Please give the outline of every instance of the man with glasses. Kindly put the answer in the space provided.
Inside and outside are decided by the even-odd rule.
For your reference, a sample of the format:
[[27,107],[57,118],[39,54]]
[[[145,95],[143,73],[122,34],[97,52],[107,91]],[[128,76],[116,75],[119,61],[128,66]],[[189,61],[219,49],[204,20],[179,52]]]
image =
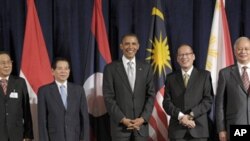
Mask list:
[[195,56],[191,47],[187,44],[183,44],[178,48],[177,55],[177,61],[180,65],[181,69],[167,75],[165,86],[165,93],[163,102],[163,106],[166,112],[171,116],[170,123],[168,130],[170,141],[190,141],[188,140],[197,141],[206,141],[209,136],[208,123],[207,112],[210,110],[212,102],[213,90],[212,91],[211,77],[209,72],[205,70],[200,70],[194,67],[193,63],[195,59]]
[[220,70],[217,90],[216,97],[216,123],[220,141],[225,141],[229,140],[230,135],[229,134],[230,125],[250,125],[250,113],[249,108],[250,102],[249,97],[250,91],[249,87],[250,63],[250,40],[246,37],[241,37],[236,40],[234,47],[234,54],[236,58],[237,62],[236,64],[225,68]]
[[0,140],[3,141],[21,141],[23,140],[28,141],[32,139],[33,139],[32,119],[31,116],[29,99],[29,95],[28,93],[26,84],[24,79],[16,76],[10,75],[12,71],[12,61],[8,52],[0,51],[0,85],[1,83],[0,92]]

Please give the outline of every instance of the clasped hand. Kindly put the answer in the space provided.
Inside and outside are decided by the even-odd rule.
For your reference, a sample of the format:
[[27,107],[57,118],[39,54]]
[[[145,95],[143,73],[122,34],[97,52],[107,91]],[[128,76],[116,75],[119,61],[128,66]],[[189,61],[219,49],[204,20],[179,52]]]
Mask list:
[[122,122],[127,128],[127,130],[140,130],[140,126],[144,123],[144,119],[141,117],[139,118],[138,118],[131,120],[133,119],[124,118],[122,121]]
[[184,115],[179,121],[180,124],[188,128],[195,128],[196,125],[193,119],[188,115]]

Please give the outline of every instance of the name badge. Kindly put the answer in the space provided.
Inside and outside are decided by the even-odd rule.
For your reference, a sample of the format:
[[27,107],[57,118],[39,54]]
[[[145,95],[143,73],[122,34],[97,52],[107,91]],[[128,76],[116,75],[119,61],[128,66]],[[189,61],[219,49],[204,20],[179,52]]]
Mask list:
[[18,93],[16,92],[11,92],[10,94],[10,98],[18,98]]

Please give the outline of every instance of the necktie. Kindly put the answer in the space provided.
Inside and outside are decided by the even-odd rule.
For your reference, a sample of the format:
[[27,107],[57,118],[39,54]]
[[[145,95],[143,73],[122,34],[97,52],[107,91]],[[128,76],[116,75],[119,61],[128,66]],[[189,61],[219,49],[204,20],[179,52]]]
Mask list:
[[67,91],[65,86],[63,85],[61,85],[60,88],[60,92],[61,96],[65,109],[67,109]]
[[134,90],[135,76],[134,71],[134,66],[133,61],[132,63],[131,61],[127,63],[128,65],[127,71],[128,75],[129,82],[131,87],[132,91]]
[[188,83],[189,77],[189,76],[186,72],[184,75],[184,85],[186,88]]
[[248,74],[246,70],[247,70],[247,67],[245,66],[243,67],[242,68],[242,76],[241,76],[244,87],[246,91],[248,91],[250,82],[249,79],[249,78]]
[[7,89],[7,80],[5,79],[1,79],[1,85],[4,92],[4,95],[6,95]]

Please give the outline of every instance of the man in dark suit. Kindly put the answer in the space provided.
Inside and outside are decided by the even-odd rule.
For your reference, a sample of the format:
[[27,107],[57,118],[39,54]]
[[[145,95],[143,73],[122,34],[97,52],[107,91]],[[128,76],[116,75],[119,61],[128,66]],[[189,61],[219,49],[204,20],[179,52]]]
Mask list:
[[153,76],[150,65],[140,61],[135,58],[135,54],[139,48],[138,37],[134,34],[128,34],[123,37],[119,48],[123,51],[123,56],[121,60],[112,62],[111,64],[106,65],[104,72],[103,87],[103,93],[107,110],[110,116],[112,140],[115,141],[146,141],[148,137],[148,123],[153,107],[155,91],[153,81]]
[[52,73],[55,79],[55,82],[46,85],[39,88],[38,97],[38,117],[39,133],[39,137],[40,141],[77,141],[81,140],[88,141],[89,139],[89,123],[86,99],[84,91],[82,87],[74,84],[67,81],[70,71],[69,63],[66,59],[62,58],[57,58],[52,64]]
[[229,134],[230,125],[250,125],[250,113],[249,108],[250,102],[249,97],[250,91],[249,87],[250,65],[250,40],[246,37],[241,37],[236,40],[234,47],[234,54],[236,58],[237,62],[236,64],[225,68],[220,70],[217,90],[216,97],[216,123],[220,141],[225,141],[229,140],[230,135]]
[[177,61],[180,65],[181,69],[167,75],[165,87],[165,94],[163,102],[163,106],[166,112],[171,116],[169,128],[169,137],[171,141],[206,141],[209,136],[208,123],[208,118],[207,113],[211,107],[213,95],[210,72],[198,69],[193,66],[193,61],[195,60],[195,56],[192,49],[189,45],[183,44],[178,48],[177,55]]
[[23,139],[26,141],[33,139],[33,132],[31,114],[30,110],[29,95],[28,93],[26,84],[24,79],[16,76],[10,75],[12,71],[12,61],[10,57],[9,53],[1,51],[0,54],[0,80],[1,84],[0,89],[0,140],[3,141],[22,141]]

